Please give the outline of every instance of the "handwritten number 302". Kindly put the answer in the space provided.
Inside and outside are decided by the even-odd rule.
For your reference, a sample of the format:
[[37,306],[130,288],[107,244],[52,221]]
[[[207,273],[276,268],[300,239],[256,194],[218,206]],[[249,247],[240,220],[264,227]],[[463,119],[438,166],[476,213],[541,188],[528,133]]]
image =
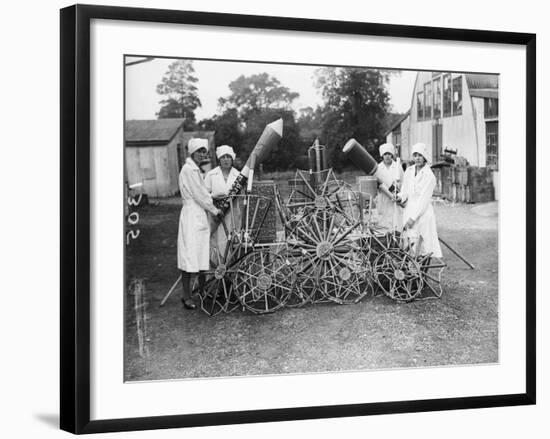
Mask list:
[[[140,229],[134,230],[129,230],[126,236],[126,242],[129,246],[130,241],[137,238],[140,234]],[[142,195],[141,193],[134,197],[128,197],[127,201],[129,206],[137,206],[141,203]],[[131,212],[127,219],[128,223],[133,226],[139,223],[139,214],[136,212]]]

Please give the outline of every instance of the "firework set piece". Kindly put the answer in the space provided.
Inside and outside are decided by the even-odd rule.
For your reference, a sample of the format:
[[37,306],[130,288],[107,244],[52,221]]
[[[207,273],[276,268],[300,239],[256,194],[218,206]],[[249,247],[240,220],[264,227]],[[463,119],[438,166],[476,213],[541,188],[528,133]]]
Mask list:
[[[213,251],[214,260],[211,260],[211,269],[203,273],[206,278],[204,286],[197,285],[193,291],[200,297],[201,310],[212,316],[222,312],[230,312],[239,307],[243,302],[245,295],[242,287],[237,289],[237,280],[242,279],[243,267],[242,261],[246,259],[250,254],[255,252],[262,228],[270,208],[271,201],[266,197],[249,194],[240,194],[232,197],[228,204],[228,213],[231,217],[231,223],[237,226],[229,231],[224,228],[227,233],[227,244],[223,255]],[[243,296],[239,298],[238,291]],[[273,311],[269,307],[266,311]]]
[[[252,186],[254,167],[263,162],[282,137],[282,119],[267,126],[228,195],[216,205],[227,215],[231,215],[234,228],[227,231],[227,245],[223,255],[215,254],[204,285],[195,289],[200,298],[202,310],[211,316],[241,308],[257,314],[270,313],[285,307],[296,307],[325,302],[344,304],[356,303],[368,296],[384,294],[394,300],[402,302],[441,296],[441,272],[445,265],[428,257],[415,254],[420,245],[408,236],[376,228],[370,220],[371,202],[365,205],[359,193],[348,184],[336,178],[332,169],[326,167],[325,148],[316,141],[309,151],[310,170],[297,170],[291,194],[284,202],[274,182]],[[376,162],[358,142],[352,139],[344,146],[344,153],[351,156],[355,164],[387,190],[392,191],[392,184],[379,175]],[[274,216],[276,212],[286,237],[278,241],[273,230],[276,222]]]
[[235,181],[227,196],[213,203],[225,214],[229,211],[232,200],[242,192],[243,188],[247,187],[248,192],[251,192],[254,172],[254,168],[258,166],[268,157],[282,137],[283,129],[283,122],[281,118],[267,125],[251,153],[239,175]]

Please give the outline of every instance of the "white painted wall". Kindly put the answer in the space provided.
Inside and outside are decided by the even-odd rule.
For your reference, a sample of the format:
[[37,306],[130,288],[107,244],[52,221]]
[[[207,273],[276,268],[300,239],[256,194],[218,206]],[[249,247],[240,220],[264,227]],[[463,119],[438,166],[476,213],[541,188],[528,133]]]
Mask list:
[[[485,143],[484,128],[482,137],[479,136],[479,127],[474,115],[474,110],[464,74],[456,74],[452,73],[451,80],[459,76],[462,78],[462,114],[445,117],[438,119],[443,126],[443,149],[448,148],[456,150],[458,155],[465,157],[471,165],[480,166],[484,166],[484,162],[479,159],[484,156],[484,145],[483,148],[483,155],[481,155],[481,142]],[[413,107],[411,108],[410,145],[420,142],[425,143],[430,149],[433,141],[433,127],[436,122],[433,118],[426,120],[418,120],[416,101],[417,92],[424,90],[424,84],[432,78],[431,72],[420,72],[419,74],[414,92]],[[481,111],[478,115],[483,122],[483,102],[481,102]],[[479,108],[475,111],[479,112]]]

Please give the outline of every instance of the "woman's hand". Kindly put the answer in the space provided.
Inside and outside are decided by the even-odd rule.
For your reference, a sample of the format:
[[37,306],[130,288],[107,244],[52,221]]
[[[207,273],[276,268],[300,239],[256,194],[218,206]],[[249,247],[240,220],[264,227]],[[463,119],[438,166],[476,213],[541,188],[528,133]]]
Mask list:
[[405,224],[404,227],[405,230],[413,227],[415,222],[412,218],[409,218]]

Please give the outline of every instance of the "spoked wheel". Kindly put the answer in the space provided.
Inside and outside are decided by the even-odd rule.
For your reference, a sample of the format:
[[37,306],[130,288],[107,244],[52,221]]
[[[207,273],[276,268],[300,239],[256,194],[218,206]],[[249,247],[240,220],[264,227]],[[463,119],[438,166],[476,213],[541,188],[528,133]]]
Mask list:
[[322,171],[310,173],[309,171],[297,170],[294,181],[296,182],[285,206],[286,210],[299,214],[305,209],[311,208],[322,209],[330,208],[338,210],[345,215],[354,220],[358,219],[360,210],[359,205],[360,205],[358,193],[353,191],[351,185],[336,178],[332,169],[327,169]]
[[389,232],[368,228],[361,239],[361,244],[365,255],[369,263],[367,276],[370,278],[370,286],[373,296],[385,294],[384,290],[380,288],[377,281],[376,266],[376,262],[378,257],[391,249],[399,249],[399,235],[394,232]]
[[357,302],[368,292],[364,287],[367,280],[367,262],[361,247],[356,240],[351,238],[351,233],[358,227],[359,223],[352,223],[347,216],[337,209],[311,209],[296,223],[290,233],[295,240],[290,245],[292,250],[301,252],[304,256],[304,261],[301,265],[302,280],[298,285],[306,301],[314,303],[330,300],[339,303],[350,303]]
[[284,306],[291,293],[292,267],[287,264],[285,259],[282,255],[263,249],[257,249],[244,257],[237,266],[234,283],[234,291],[241,304],[247,309],[257,314],[270,313]]
[[356,248],[347,248],[339,247],[319,258],[317,266],[313,268],[318,272],[319,286],[324,296],[337,303],[344,304],[358,303],[369,291],[369,280],[367,276],[367,265],[368,263],[360,249]]
[[404,302],[409,302],[421,296],[424,283],[420,264],[411,256],[406,252],[400,249],[392,248],[381,253],[376,259],[374,263],[374,274],[378,285],[387,296],[397,301]]
[[[292,271],[290,279],[291,288],[291,292],[284,306],[291,308],[301,307],[307,303],[312,303],[316,301],[315,293],[317,286],[315,279],[311,278],[307,270],[312,262],[310,257],[306,252],[294,251],[290,251],[286,250],[282,255],[285,259],[285,263],[290,267]],[[319,292],[319,300],[324,299]]]
[[199,293],[201,309],[210,316],[214,316],[222,312],[228,313],[238,308],[240,304],[234,293],[234,281],[236,266],[246,253],[247,249],[238,242],[239,236],[235,235],[228,241],[224,256],[222,257],[216,252],[214,256],[215,260],[211,262],[211,269],[205,273],[206,279],[203,292],[200,292],[197,284],[194,285],[194,291]]
[[440,298],[442,295],[441,276],[442,272],[446,266],[446,264],[439,260],[430,256],[432,255],[425,255],[418,258],[418,262],[420,266],[424,284],[422,295],[422,299],[435,298]]
[[214,316],[222,312],[230,312],[237,308],[239,304],[233,293],[233,279],[234,273],[229,270],[224,264],[220,264],[215,269],[208,272],[203,293],[199,294],[201,309],[210,316]]

